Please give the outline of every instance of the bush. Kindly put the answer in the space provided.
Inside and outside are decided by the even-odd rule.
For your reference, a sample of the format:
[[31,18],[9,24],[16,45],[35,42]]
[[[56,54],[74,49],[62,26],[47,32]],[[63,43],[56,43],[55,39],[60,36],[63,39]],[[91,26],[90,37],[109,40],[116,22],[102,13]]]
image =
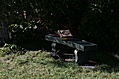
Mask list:
[[[6,2],[6,10],[7,8],[6,14],[8,15],[7,17],[9,21],[8,25],[10,25],[10,32],[12,32],[12,37],[18,44],[18,42],[22,42],[25,40],[26,43],[28,41],[26,40],[32,39],[29,41],[35,40],[39,41],[39,39],[42,39],[43,42],[44,38],[44,34],[45,35],[49,33],[55,33],[53,32],[59,29],[67,29],[71,30],[71,31],[75,37],[96,43],[98,44],[98,46],[105,50],[114,51],[118,49],[119,31],[118,25],[119,23],[119,14],[118,16],[119,1],[115,0],[111,1],[112,0],[102,0],[104,1],[98,0],[73,0],[75,1],[69,0],[39,0],[41,1],[36,0],[32,0],[22,1],[13,0],[9,2]],[[24,13],[24,12],[25,10],[26,14],[26,19]]]

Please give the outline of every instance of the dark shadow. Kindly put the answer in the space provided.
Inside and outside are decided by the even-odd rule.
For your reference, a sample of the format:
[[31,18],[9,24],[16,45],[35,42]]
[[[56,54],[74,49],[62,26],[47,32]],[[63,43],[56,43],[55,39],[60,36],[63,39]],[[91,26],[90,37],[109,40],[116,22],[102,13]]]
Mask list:
[[[101,70],[103,72],[110,72],[108,73],[113,72],[118,72],[119,70],[119,62],[118,64],[119,60],[119,57],[118,59],[119,55],[118,57],[115,56],[116,54],[104,52],[105,51],[95,50],[97,51],[92,51],[92,52],[89,57],[89,62],[90,60],[89,64],[86,65],[89,66],[94,66],[96,67],[92,70],[96,71]],[[67,63],[70,63],[68,62],[75,64],[77,63],[70,61],[69,62],[65,61],[60,58],[57,59],[59,60],[54,61],[50,62],[52,61],[49,62],[56,65],[59,67],[68,67]],[[63,58],[71,58],[71,56],[66,56]],[[78,62],[77,65],[78,67]]]
[[10,42],[17,45],[27,50],[31,50],[35,51],[40,50],[45,50],[50,51],[51,49],[51,42],[49,42],[45,40],[37,39],[39,40],[35,40],[31,39],[33,40],[29,39],[30,40],[24,40],[18,41],[14,43],[15,42]]
[[101,63],[96,67],[99,69],[104,70],[102,71],[113,72],[118,72],[119,70],[119,54],[117,58],[116,56],[117,54],[112,53],[108,52],[101,50],[103,51],[97,50],[95,51],[93,51],[90,56],[90,59],[99,63]]
[[[48,54],[44,56],[47,58],[52,58],[52,61],[47,60],[47,61],[44,62],[38,61],[35,63],[39,63],[43,65],[47,65],[50,64],[51,65],[52,63],[52,66],[63,68],[69,68],[73,66],[74,66],[74,69],[76,65],[74,65],[75,63],[70,62],[66,62],[58,58],[55,58],[51,57],[51,53]],[[71,66],[70,67],[70,65],[71,65]],[[78,66],[77,65],[77,67],[78,67]]]
[[[114,56],[117,54],[112,53],[102,50],[99,49],[95,51],[92,51],[89,57],[89,60],[97,62],[95,63],[90,63],[94,65],[96,64],[96,66],[98,62],[98,66],[99,68],[98,69],[102,70],[106,71],[105,70],[109,72],[114,72],[115,70],[115,72],[119,71],[119,67],[118,69],[119,65],[119,62],[118,64],[119,60],[119,57]],[[27,38],[26,40],[24,39],[25,40],[20,40],[15,43],[16,44],[25,49],[30,50],[42,50],[51,51],[51,42],[49,42],[44,39],[31,39]],[[65,61],[60,61],[62,62],[51,62],[53,63],[60,66],[67,66],[66,63],[61,63]],[[63,47],[61,48],[66,50],[63,52],[67,52],[67,49],[69,51],[72,49],[68,48],[68,49]],[[14,39],[13,42],[14,44]],[[104,64],[106,65],[103,65]]]

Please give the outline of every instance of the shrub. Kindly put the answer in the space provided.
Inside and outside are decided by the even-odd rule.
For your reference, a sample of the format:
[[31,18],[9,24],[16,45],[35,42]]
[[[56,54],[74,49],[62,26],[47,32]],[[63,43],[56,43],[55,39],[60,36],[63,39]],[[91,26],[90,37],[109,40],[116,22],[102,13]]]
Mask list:
[[[59,29],[67,29],[71,30],[71,31],[75,37],[97,43],[99,47],[103,48],[105,50],[109,50],[114,51],[118,49],[119,31],[118,25],[119,23],[119,14],[118,16],[119,1],[115,0],[102,0],[104,1],[98,0],[73,0],[75,1],[69,0],[34,0],[20,1],[16,0],[8,1],[8,2],[5,0],[6,5],[6,13],[8,21],[9,28],[12,33],[11,37],[18,43],[18,41],[20,42],[21,40],[26,41],[25,39],[29,40],[30,38],[38,41],[40,39],[44,40],[44,35],[48,34],[49,33],[55,33],[53,32]],[[24,16],[24,12],[26,13]]]

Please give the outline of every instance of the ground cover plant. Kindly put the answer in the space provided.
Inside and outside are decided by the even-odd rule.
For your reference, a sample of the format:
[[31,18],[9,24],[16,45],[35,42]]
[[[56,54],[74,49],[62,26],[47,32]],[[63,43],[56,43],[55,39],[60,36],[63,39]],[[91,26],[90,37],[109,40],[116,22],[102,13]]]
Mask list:
[[118,79],[119,77],[119,66],[118,62],[119,58],[119,55],[115,54],[111,55],[111,58],[110,55],[102,55],[102,53],[98,51],[93,52],[93,55],[89,56],[92,57],[89,59],[95,59],[97,61],[102,63],[101,65],[97,66],[93,69],[83,68],[78,66],[78,64],[71,62],[65,62],[59,59],[57,59],[57,60],[51,57],[50,54],[51,52],[39,50],[40,51],[28,51],[28,50],[23,54],[16,53],[4,54],[6,53],[1,50],[3,50],[1,47],[0,58],[0,79]]

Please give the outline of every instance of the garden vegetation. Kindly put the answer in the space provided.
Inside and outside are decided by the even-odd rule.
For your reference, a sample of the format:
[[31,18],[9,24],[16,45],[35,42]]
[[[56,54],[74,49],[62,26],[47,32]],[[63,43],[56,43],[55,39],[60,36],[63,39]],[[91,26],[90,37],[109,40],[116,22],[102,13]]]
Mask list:
[[[0,78],[6,79],[11,78],[15,79],[18,78],[24,78],[29,79],[27,78],[46,79],[54,79],[58,78],[60,79],[67,78],[78,79],[76,78],[85,79],[89,79],[87,78],[96,79],[101,79],[105,78],[114,79],[118,79],[119,77],[119,72],[118,74],[119,68],[119,63],[118,65],[119,57],[118,53],[119,51],[119,13],[118,15],[119,9],[119,1],[117,0],[1,0],[0,3],[0,48],[0,62]],[[38,50],[40,49],[49,51],[51,49],[50,47],[50,43],[46,41],[45,40],[45,35],[51,33],[55,33],[55,32],[60,29],[69,29],[73,35],[74,37],[92,42],[96,43],[98,46],[98,50],[92,52],[90,59],[96,60],[97,61],[101,63],[102,65],[95,67],[97,68],[91,69],[79,68],[76,64],[68,62],[64,62],[60,60],[56,60],[50,57],[49,53],[45,51],[28,51],[31,50]]]
[[26,41],[32,42],[41,40],[42,42],[44,39],[44,35],[48,34],[49,33],[54,33],[59,29],[67,29],[71,30],[71,31],[75,37],[93,42],[98,44],[98,47],[101,47],[101,49],[112,51],[117,51],[119,47],[118,42],[119,44],[119,27],[118,29],[119,21],[118,9],[119,7],[119,1],[117,0],[73,0],[75,1],[69,0],[22,0],[2,0],[0,4],[1,4],[0,8],[1,8],[0,12],[1,12],[0,17],[1,23],[4,23],[4,26],[8,28],[10,37],[14,43],[17,43],[22,44],[22,42],[27,44],[28,42]]

